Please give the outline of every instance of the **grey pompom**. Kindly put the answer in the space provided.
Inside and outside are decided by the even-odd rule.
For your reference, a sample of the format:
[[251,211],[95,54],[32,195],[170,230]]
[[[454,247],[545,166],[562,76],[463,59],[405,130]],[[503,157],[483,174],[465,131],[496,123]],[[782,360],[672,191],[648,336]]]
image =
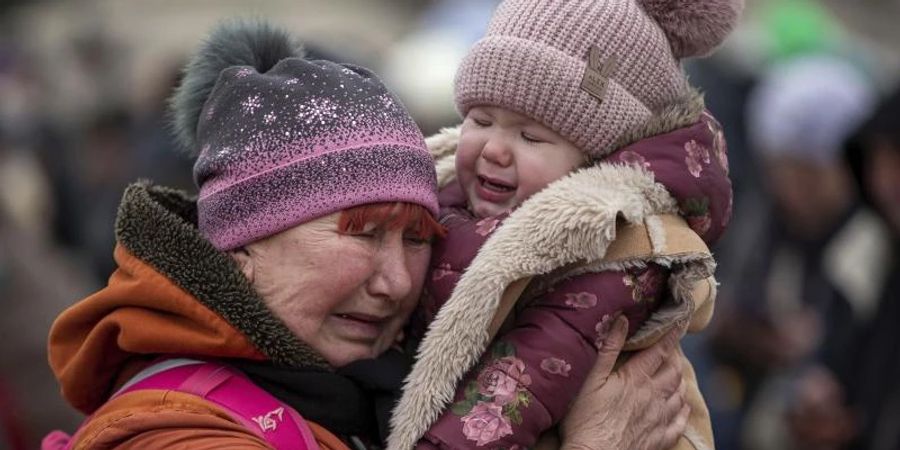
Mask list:
[[648,15],[655,19],[669,39],[675,57],[679,59],[685,58],[706,56],[722,43],[735,27],[744,8],[744,0],[638,0]]
[[196,133],[200,113],[221,72],[229,67],[238,66],[250,66],[260,73],[265,73],[282,59],[293,57],[303,57],[304,53],[301,45],[286,31],[261,20],[232,20],[221,23],[214,28],[209,37],[187,64],[184,70],[182,82],[169,101],[171,124],[175,135],[182,148],[193,156],[197,156]]

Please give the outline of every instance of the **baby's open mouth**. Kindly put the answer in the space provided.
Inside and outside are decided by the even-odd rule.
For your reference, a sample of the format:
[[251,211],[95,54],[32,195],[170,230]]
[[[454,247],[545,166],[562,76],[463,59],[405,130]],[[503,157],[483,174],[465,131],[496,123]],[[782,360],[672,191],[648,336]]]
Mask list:
[[503,182],[499,180],[494,179],[490,179],[480,176],[479,175],[478,179],[481,185],[486,188],[499,192],[509,192],[515,190],[515,186],[512,186]]

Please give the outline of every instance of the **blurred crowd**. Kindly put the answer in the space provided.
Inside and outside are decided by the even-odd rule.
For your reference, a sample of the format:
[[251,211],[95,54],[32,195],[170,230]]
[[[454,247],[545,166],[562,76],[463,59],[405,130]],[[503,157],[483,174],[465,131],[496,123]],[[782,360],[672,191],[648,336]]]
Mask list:
[[[762,0],[748,7],[744,25],[717,55],[688,65],[693,82],[705,92],[708,109],[725,125],[736,201],[732,228],[718,249],[720,292],[712,330],[684,341],[711,410],[718,449],[900,449],[900,264],[900,94],[896,92],[900,41],[865,34],[865,15],[849,27],[839,10],[811,0]],[[102,283],[111,273],[114,219],[122,188],[140,177],[194,192],[190,160],[176,152],[166,125],[165,98],[179,79],[178,66],[211,22],[237,14],[267,16],[309,31],[308,24],[354,17],[353,25],[320,27],[310,34],[309,51],[314,55],[366,65],[378,71],[408,105],[427,135],[458,120],[451,101],[453,73],[459,58],[482,33],[495,0],[368,1],[326,2],[277,2],[261,10],[201,1],[169,28],[154,26],[154,33],[168,36],[171,43],[148,52],[147,34],[128,36],[129,23],[108,26],[99,11],[115,3],[84,1],[82,6],[60,6],[61,1],[0,3],[0,334],[0,448],[35,448],[40,437],[53,428],[74,429],[80,419],[61,399],[46,362],[46,335],[55,314]],[[871,20],[897,22],[893,2],[868,1]],[[39,29],[80,11],[84,15],[63,33]],[[157,2],[137,2],[136,21]]]

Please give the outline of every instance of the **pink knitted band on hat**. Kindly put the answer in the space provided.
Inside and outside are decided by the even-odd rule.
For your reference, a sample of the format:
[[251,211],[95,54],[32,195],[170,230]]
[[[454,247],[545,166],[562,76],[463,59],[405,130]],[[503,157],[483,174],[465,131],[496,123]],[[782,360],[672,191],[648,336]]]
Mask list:
[[200,188],[198,203],[198,228],[218,250],[229,250],[251,243],[325,215],[365,204],[387,202],[408,202],[423,206],[434,216],[438,216],[437,189],[433,161],[420,131],[401,103],[367,69],[324,61],[286,58],[264,73],[238,66],[223,70],[201,112],[197,130],[200,152],[193,172]]
[[408,202],[423,205],[434,215],[439,213],[434,193],[436,189],[431,159],[423,156],[422,149],[402,144],[383,144],[365,143],[363,147],[351,147],[299,160],[253,176],[212,193],[202,192],[198,201],[199,227],[217,249],[230,250],[320,217],[349,208],[365,204],[384,202]]
[[470,51],[457,72],[456,85],[456,102],[459,113],[465,116],[472,107],[486,105],[502,107],[524,114],[541,122],[593,157],[597,157],[609,153],[619,136],[630,127],[645,121],[651,116],[650,110],[635,98],[614,79],[609,82],[606,95],[602,102],[580,88],[581,78],[572,74],[584,74],[586,62],[568,55],[551,47],[517,38],[502,36],[481,40]]
[[[361,126],[355,129],[347,129],[340,132],[332,131],[315,139],[288,140],[258,139],[244,148],[244,152],[235,156],[234,160],[227,166],[221,167],[216,177],[208,179],[203,185],[200,200],[236,185],[249,182],[265,173],[299,163],[307,159],[317,158],[326,154],[373,145],[381,145],[418,152],[420,157],[427,157],[427,149],[425,149],[422,136],[402,126],[392,129],[374,130]],[[201,157],[205,157],[214,151],[210,145],[201,152]],[[223,149],[219,149],[218,154],[233,152],[228,145]],[[260,158],[250,151],[267,154],[267,158]]]

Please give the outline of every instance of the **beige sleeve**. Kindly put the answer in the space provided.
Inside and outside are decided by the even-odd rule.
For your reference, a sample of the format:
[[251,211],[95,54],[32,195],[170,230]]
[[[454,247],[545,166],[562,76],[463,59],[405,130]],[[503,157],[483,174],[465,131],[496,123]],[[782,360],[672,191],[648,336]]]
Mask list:
[[695,310],[687,331],[691,333],[698,332],[706,328],[712,318],[717,294],[717,283],[714,277],[710,277],[700,281],[698,281],[693,291],[692,297],[700,306]]
[[684,355],[679,345],[678,350],[683,361],[683,381],[686,385],[685,400],[691,407],[691,411],[688,421],[686,430],[675,446],[673,450],[710,450],[715,449],[711,421],[708,409],[700,391],[695,372],[690,362]]

